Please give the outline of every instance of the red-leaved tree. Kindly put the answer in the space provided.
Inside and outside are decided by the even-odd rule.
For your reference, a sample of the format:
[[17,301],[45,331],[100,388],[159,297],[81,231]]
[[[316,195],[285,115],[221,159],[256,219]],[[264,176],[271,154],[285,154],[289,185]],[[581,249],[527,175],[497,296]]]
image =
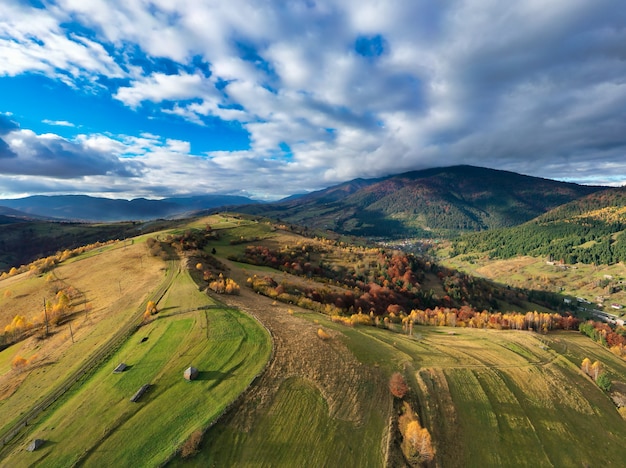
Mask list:
[[409,389],[409,388],[405,381],[403,377],[399,372],[395,372],[391,377],[389,383],[389,389],[393,396],[401,399],[405,396]]

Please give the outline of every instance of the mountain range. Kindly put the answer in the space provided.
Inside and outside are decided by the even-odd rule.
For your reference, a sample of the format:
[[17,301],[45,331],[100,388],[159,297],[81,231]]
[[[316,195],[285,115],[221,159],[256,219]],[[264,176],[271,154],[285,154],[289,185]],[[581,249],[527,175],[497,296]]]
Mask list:
[[240,196],[209,194],[209,195],[167,198],[159,200],[152,200],[141,198],[130,200],[95,197],[83,195],[33,196],[17,199],[6,199],[0,200],[0,207],[9,208],[16,211],[4,212],[0,208],[0,215],[22,218],[32,217],[74,221],[111,222],[130,220],[146,220],[162,218],[185,217],[196,211],[232,205],[253,204],[257,202],[249,198]]
[[512,172],[469,166],[453,166],[416,171],[374,179],[357,179],[304,195],[297,195],[272,203],[260,203],[246,197],[223,195],[211,195],[167,198],[159,200],[138,199],[130,200],[99,198],[82,195],[44,196],[0,200],[0,207],[6,207],[0,214],[8,221],[37,216],[60,220],[112,222],[126,220],[147,220],[161,218],[179,218],[226,208],[249,214],[261,215],[316,229],[325,229],[352,235],[392,237],[447,235],[461,231],[479,231],[519,225],[562,205],[607,188],[606,187],[586,186],[517,174]]
[[607,188],[595,186],[586,186],[517,174],[512,172],[463,165],[416,171],[375,179],[357,179],[319,191],[269,204],[241,207],[237,209],[247,213],[260,214],[313,228],[328,229],[347,234],[390,237],[442,234],[461,231],[477,231],[519,225],[564,204]]

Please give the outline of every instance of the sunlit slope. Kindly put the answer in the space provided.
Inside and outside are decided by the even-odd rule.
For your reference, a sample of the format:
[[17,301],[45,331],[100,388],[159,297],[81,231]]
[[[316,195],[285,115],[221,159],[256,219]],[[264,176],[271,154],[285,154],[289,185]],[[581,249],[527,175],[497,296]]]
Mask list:
[[424,426],[430,430],[436,450],[436,460],[443,466],[580,466],[610,466],[620,462],[623,456],[622,442],[626,434],[626,425],[610,398],[579,370],[583,357],[601,360],[613,379],[626,381],[626,363],[587,338],[575,332],[565,332],[543,335],[527,332],[416,327],[414,337],[368,328],[347,331],[351,348],[364,361],[376,364],[391,360],[406,366],[416,397]]
[[[79,292],[72,301],[71,313],[58,325],[50,327],[50,334],[43,340],[39,326],[35,335],[0,352],[0,370],[4,384],[0,408],[3,432],[65,380],[95,353],[107,346],[120,330],[130,324],[130,334],[103,355],[71,389],[34,420],[3,448],[0,457],[12,466],[28,466],[43,462],[48,466],[66,466],[77,463],[96,466],[130,465],[154,466],[161,464],[181,446],[193,431],[202,430],[232,402],[264,367],[270,355],[271,341],[265,329],[253,319],[235,309],[217,305],[204,293],[199,291],[180,259],[166,261],[150,255],[143,239],[138,238],[90,252],[62,263],[47,275],[19,275],[0,282],[0,286],[14,293],[3,297],[5,304],[16,301],[11,307],[18,310],[34,296],[70,285]],[[159,312],[138,329],[148,299],[157,301]],[[11,370],[11,362],[18,353],[33,358],[23,371]],[[191,365],[200,370],[199,379],[191,383],[183,380],[183,371]],[[150,384],[150,389],[139,403],[131,403],[130,398],[143,384]],[[46,440],[45,446],[32,453],[24,450],[34,437]],[[125,362],[129,368],[119,375],[111,373],[119,362]]]
[[[0,281],[0,325],[4,328],[17,314],[24,315],[29,322],[42,315],[43,300],[54,300],[55,292],[71,285],[77,292],[68,320],[56,326],[50,326],[48,338],[42,339],[43,325],[36,326],[32,336],[0,352],[0,362],[6,362],[5,366],[0,367],[0,427],[4,428],[40,399],[46,391],[52,390],[96,351],[113,337],[117,331],[135,317],[142,304],[164,279],[166,265],[162,260],[148,256],[145,245],[139,241],[133,244],[121,242],[105,248],[90,252],[57,267],[53,272],[41,276],[24,274]],[[33,361],[24,371],[18,373],[11,370],[10,363],[17,355]]]

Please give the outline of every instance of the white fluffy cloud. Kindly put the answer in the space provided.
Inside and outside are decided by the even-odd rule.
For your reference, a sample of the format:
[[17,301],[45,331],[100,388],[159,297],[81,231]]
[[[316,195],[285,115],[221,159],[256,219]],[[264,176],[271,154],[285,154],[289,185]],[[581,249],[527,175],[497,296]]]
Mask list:
[[[233,190],[245,183],[252,192],[281,194],[316,188],[350,178],[381,175],[434,166],[464,163],[514,170],[529,174],[586,182],[625,181],[626,67],[626,11],[618,0],[504,2],[493,0],[426,1],[324,0],[313,2],[256,1],[134,0],[58,0],[44,9],[34,9],[12,0],[0,5],[0,74],[11,76],[26,72],[38,72],[74,84],[94,76],[125,78],[110,95],[134,110],[149,102],[194,124],[205,125],[208,118],[238,122],[250,133],[250,149],[241,152],[216,151],[207,155],[192,155],[189,143],[165,142],[169,135],[160,135],[158,149],[130,151],[142,138],[124,148],[144,170],[141,181],[148,187],[162,187],[168,169],[180,180],[187,173],[191,182],[171,187],[172,192],[194,186],[198,190]],[[147,64],[156,59],[170,59],[175,69],[166,72],[137,64],[130,56],[141,50]],[[5,139],[5,152],[16,152],[15,143]],[[196,68],[197,59],[206,65],[207,71]]]

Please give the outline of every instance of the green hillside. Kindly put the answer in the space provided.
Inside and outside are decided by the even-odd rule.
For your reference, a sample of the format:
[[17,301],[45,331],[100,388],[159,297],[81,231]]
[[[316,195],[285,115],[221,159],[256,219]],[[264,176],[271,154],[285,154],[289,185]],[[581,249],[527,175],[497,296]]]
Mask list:
[[[0,314],[8,347],[0,351],[0,457],[6,466],[312,466],[417,466],[421,455],[429,466],[608,466],[620,463],[626,422],[616,407],[626,396],[626,359],[575,330],[576,320],[529,302],[536,293],[494,284],[392,249],[350,244],[343,240],[299,235],[291,226],[249,216],[222,214],[186,221],[164,231],[98,247],[60,260],[49,273],[24,272],[0,279]],[[48,295],[50,313],[59,309],[61,291],[71,301],[47,332],[35,316],[18,322],[12,317],[31,306],[31,296]],[[595,361],[612,388],[606,392],[580,366],[585,358]],[[400,397],[390,392],[390,378],[399,371],[409,387]],[[200,369],[199,379],[188,383],[181,373],[191,365]],[[138,403],[128,400],[143,384],[151,384]],[[25,449],[35,437],[45,442],[33,453]],[[121,374],[112,371],[122,361],[129,367]],[[471,306],[482,302],[494,305],[490,311]],[[46,411],[32,412],[46,401]]]
[[557,208],[525,224],[507,229],[500,229],[474,234],[466,234],[453,243],[452,256],[483,253],[488,253],[491,258],[509,258],[519,255],[528,255],[571,264],[579,262],[589,264],[611,264],[626,260],[626,237],[622,235],[626,226],[626,188],[614,188],[595,193]]

